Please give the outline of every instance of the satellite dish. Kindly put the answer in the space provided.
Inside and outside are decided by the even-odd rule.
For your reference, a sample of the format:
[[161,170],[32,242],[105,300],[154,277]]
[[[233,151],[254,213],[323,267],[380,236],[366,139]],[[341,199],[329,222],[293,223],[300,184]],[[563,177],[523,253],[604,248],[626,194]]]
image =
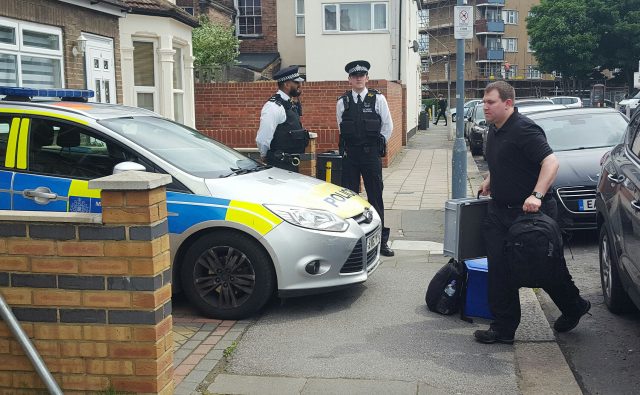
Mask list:
[[413,40],[411,47],[408,47],[412,49],[414,53],[417,53],[419,50],[419,45],[417,41],[415,40]]

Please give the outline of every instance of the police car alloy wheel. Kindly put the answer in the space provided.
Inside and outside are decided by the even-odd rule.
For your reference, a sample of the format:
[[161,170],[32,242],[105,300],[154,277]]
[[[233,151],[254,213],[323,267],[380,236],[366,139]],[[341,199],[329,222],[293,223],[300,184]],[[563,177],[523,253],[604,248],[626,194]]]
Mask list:
[[183,288],[189,299],[204,314],[213,318],[224,319],[240,319],[254,314],[262,308],[274,293],[275,277],[273,266],[268,255],[258,244],[245,235],[230,231],[226,232],[218,231],[203,236],[190,247],[181,268],[181,280]]

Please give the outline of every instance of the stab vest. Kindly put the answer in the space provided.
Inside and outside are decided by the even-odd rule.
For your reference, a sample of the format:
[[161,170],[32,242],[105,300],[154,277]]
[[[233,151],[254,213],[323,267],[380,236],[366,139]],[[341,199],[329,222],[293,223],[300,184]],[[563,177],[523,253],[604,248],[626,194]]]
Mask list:
[[304,153],[309,140],[308,132],[302,127],[297,109],[291,102],[283,99],[279,94],[276,94],[268,100],[284,108],[286,115],[286,120],[276,127],[270,146],[270,151],[276,152],[293,153]]
[[338,99],[343,100],[344,106],[344,111],[342,115],[342,121],[340,125],[340,134],[347,146],[377,146],[379,141],[382,123],[380,115],[376,113],[375,107],[376,101],[376,97],[379,92],[370,88],[363,100],[362,107],[359,108],[357,102],[353,98],[352,91],[348,91]]

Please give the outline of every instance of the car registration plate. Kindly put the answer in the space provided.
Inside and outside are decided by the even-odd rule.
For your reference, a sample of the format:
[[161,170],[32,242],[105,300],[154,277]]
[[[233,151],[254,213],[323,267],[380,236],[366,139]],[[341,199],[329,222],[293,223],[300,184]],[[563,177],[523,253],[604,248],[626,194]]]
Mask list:
[[580,199],[578,202],[579,207],[579,211],[594,211],[596,210],[595,203],[595,199]]
[[380,244],[381,240],[381,233],[379,230],[367,237],[366,245],[367,243],[367,253],[376,248]]

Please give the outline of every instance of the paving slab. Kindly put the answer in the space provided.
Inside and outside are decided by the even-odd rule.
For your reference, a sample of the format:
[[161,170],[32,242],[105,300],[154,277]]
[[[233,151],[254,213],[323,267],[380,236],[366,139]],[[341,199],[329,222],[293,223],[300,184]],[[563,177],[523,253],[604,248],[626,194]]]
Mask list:
[[212,393],[223,394],[269,395],[296,395],[300,394],[307,380],[304,378],[278,377],[264,376],[247,376],[223,374],[219,374],[207,390]]

